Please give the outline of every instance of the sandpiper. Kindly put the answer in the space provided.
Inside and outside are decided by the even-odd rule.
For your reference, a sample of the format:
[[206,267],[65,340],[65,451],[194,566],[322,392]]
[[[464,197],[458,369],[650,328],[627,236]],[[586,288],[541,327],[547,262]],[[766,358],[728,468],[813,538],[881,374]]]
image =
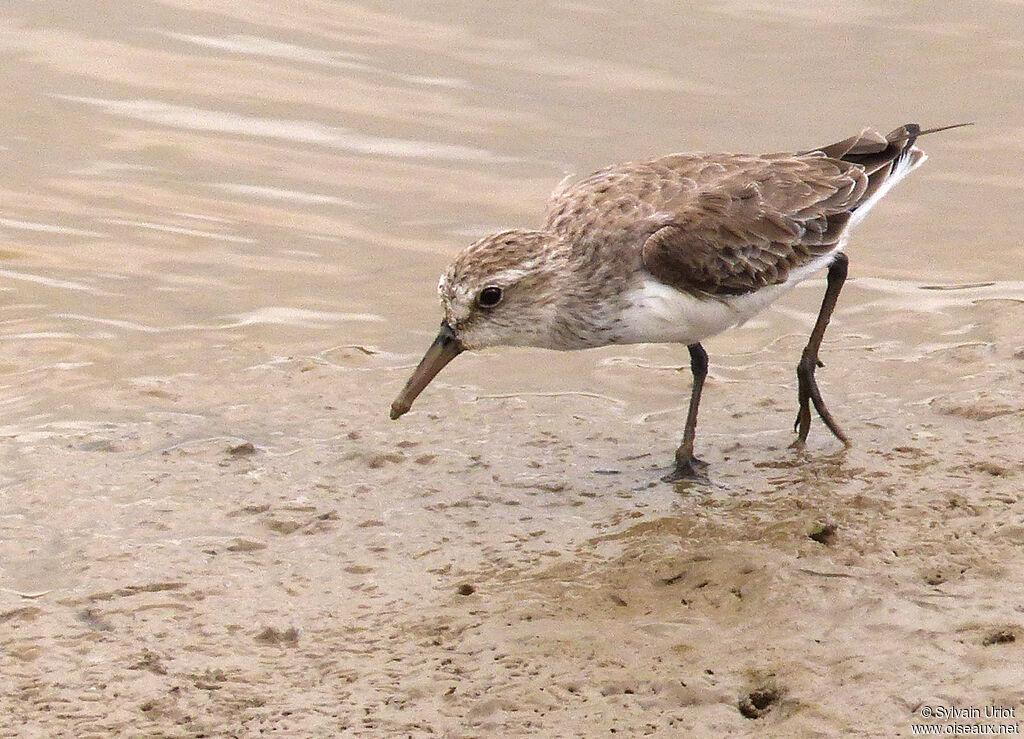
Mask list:
[[688,346],[693,383],[682,440],[668,481],[702,476],[705,463],[694,455],[695,427],[709,359],[700,341],[748,320],[806,277],[827,267],[827,285],[819,313],[797,367],[799,404],[793,446],[803,447],[809,432],[812,402],[825,425],[845,446],[850,442],[823,402],[815,377],[820,345],[847,274],[848,259],[843,250],[849,232],[895,184],[925,161],[927,155],[914,144],[919,136],[968,124],[922,130],[917,124],[907,124],[883,136],[870,128],[837,143],[798,152],[755,155],[728,153],[685,153],[611,166],[556,191],[550,199],[546,220],[539,230],[514,229],[487,236],[461,252],[438,282],[444,315],[439,334],[390,408],[392,420],[403,415],[434,376],[461,351],[503,345],[572,350],[615,344],[672,342]]

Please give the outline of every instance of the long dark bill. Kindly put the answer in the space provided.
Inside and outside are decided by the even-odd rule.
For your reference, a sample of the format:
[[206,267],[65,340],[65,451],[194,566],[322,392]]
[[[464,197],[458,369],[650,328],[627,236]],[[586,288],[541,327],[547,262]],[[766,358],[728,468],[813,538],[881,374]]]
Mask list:
[[442,322],[438,336],[429,348],[404,387],[391,405],[390,418],[396,420],[408,411],[417,397],[422,391],[440,371],[446,365],[464,350],[447,322]]

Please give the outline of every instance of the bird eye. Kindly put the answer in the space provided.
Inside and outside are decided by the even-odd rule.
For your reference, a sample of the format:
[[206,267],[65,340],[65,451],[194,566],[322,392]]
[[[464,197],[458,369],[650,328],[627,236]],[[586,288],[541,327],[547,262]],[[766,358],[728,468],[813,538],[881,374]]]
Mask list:
[[496,306],[501,300],[503,296],[501,288],[494,286],[488,286],[481,291],[478,297],[478,305],[484,308],[490,308]]

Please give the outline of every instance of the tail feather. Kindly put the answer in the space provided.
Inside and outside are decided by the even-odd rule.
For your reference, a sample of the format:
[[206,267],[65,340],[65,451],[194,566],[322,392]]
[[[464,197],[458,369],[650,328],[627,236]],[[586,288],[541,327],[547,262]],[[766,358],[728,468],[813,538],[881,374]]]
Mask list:
[[954,124],[938,127],[934,127],[930,129],[919,130],[917,135],[920,136],[952,129],[974,125],[974,122],[965,122],[963,123]]
[[924,162],[927,157],[924,151],[914,145],[920,136],[972,124],[962,123],[928,129],[922,129],[918,124],[908,123],[890,132],[883,138],[873,130],[864,131],[858,136],[821,149],[825,154],[862,167],[868,179],[868,184],[852,213],[851,226],[862,220],[869,210],[893,186],[911,171]]
[[874,130],[869,128],[863,130],[858,134],[836,143],[803,152],[801,154],[821,153],[830,158],[839,159],[863,166],[868,174],[900,157],[912,149],[920,136],[974,124],[969,122],[925,129],[914,123],[908,123],[890,132],[884,137]]
[[891,146],[895,147],[898,152],[895,158],[900,158],[913,150],[916,140],[921,136],[956,128],[973,125],[969,122],[949,125],[927,129],[921,129],[920,125],[915,123],[908,123],[892,131],[886,135],[886,142]]

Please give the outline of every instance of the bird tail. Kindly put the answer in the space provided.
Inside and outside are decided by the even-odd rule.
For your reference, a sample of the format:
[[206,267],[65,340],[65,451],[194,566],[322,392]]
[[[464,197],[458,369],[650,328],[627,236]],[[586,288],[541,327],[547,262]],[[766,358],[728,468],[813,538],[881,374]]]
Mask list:
[[838,142],[801,153],[808,154],[819,152],[830,158],[843,160],[863,166],[869,174],[903,156],[913,149],[917,139],[921,136],[960,127],[972,125],[974,123],[961,123],[927,129],[922,129],[917,123],[908,123],[883,136],[873,129],[864,129],[858,134]]
[[918,128],[916,136],[921,136],[952,129],[974,125],[974,122],[962,122],[964,123],[953,124],[921,130],[917,124],[907,124],[907,127],[913,127]]
[[[917,139],[921,136],[961,127],[973,125],[973,122],[967,122],[926,129],[922,129],[917,123],[908,123],[888,133],[885,138],[888,147],[895,149],[894,168],[901,165],[913,167],[922,162],[926,157],[923,151],[915,146]],[[908,162],[902,162],[906,158],[910,158]]]
[[897,183],[927,159],[926,153],[915,145],[920,136],[973,124],[963,123],[925,129],[914,123],[908,123],[892,131],[883,137],[874,130],[868,129],[853,137],[821,149],[827,156],[861,166],[868,178],[868,184],[860,200],[853,210],[851,226],[863,219],[874,204]]

